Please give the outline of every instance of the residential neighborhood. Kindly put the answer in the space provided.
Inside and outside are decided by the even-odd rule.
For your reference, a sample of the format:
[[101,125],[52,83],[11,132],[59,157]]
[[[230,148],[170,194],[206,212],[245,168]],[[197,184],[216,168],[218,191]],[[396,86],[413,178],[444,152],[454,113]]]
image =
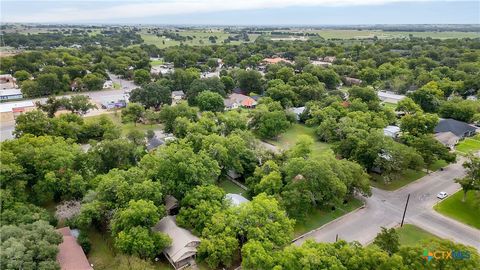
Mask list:
[[242,1],[106,1],[38,1],[7,1],[2,5],[0,57],[0,269],[123,270],[299,270],[304,269],[379,270],[480,269],[480,49],[479,2],[439,1],[328,2]]

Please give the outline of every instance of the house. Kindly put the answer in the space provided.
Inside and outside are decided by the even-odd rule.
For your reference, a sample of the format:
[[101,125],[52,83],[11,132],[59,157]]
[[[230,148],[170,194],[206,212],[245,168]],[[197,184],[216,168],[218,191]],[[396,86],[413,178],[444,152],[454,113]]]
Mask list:
[[400,128],[397,126],[387,126],[387,127],[383,129],[384,133],[384,135],[393,138],[397,138],[400,132]]
[[113,88],[113,82],[112,80],[109,80],[105,81],[103,85],[103,89],[109,89]]
[[304,106],[302,107],[294,107],[289,109],[289,111],[293,113],[294,115],[295,113],[296,120],[299,121],[301,116],[304,112],[305,111],[305,107]]
[[252,98],[248,96],[242,94],[232,93],[228,98],[224,99],[224,103],[226,110],[228,110],[235,109],[240,107],[247,108],[253,108],[256,106],[257,102]]
[[359,79],[350,77],[344,77],[344,81],[343,79],[345,85],[347,86],[358,85],[362,84],[363,81]]
[[214,71],[216,72],[205,72],[201,73],[201,78],[207,78],[220,77],[220,72],[218,71]]
[[149,150],[149,152],[164,144],[165,142],[163,140],[156,138],[158,137],[154,137],[150,139],[148,139],[146,146],[148,152]]
[[0,76],[0,89],[7,89],[18,88],[17,84],[16,83],[16,79],[10,74],[3,74],[1,75]]
[[478,100],[477,96],[473,95],[470,95],[466,97],[466,101],[467,100],[477,101]]
[[333,63],[336,59],[336,57],[334,56],[325,56],[323,59],[324,62]]
[[312,59],[311,64],[317,66],[327,67],[333,64],[330,62],[328,62],[320,60],[313,60]]
[[457,136],[460,140],[466,137],[472,136],[477,133],[476,132],[477,128],[471,125],[464,122],[453,119],[441,119],[437,125],[434,129],[435,134],[439,133],[450,132]]
[[185,98],[185,94],[184,92],[180,90],[181,91],[172,91],[171,96],[172,100],[172,104],[176,104]]
[[229,193],[225,195],[225,198],[231,202],[233,206],[239,206],[239,205],[250,201],[244,197],[243,196],[238,194]]
[[178,226],[175,221],[175,216],[170,216],[163,217],[152,229],[153,231],[160,232],[167,234],[172,240],[172,242],[170,246],[166,248],[163,252],[166,257],[175,269],[182,269],[190,265],[194,265],[197,252],[197,248],[200,243],[200,239],[187,230]]
[[441,133],[437,133],[434,135],[435,139],[445,146],[453,150],[456,144],[458,144],[458,143],[460,139],[458,136],[451,132],[439,132]]
[[397,104],[397,103],[407,97],[403,95],[399,95],[392,92],[386,91],[378,91],[377,94],[380,100],[387,103]]
[[57,260],[62,270],[93,270],[93,268],[88,261],[86,256],[81,246],[78,244],[76,239],[69,227],[64,227],[56,230],[61,234],[63,238],[62,242],[59,246],[59,251],[57,255]]
[[273,58],[264,58],[262,61],[262,63],[266,65],[273,64],[277,64],[282,62],[292,64],[292,61],[288,60],[284,58],[279,57],[275,57]]
[[0,104],[0,122],[14,121],[17,116],[26,112],[34,110],[36,108],[34,103],[32,102],[34,101],[20,101],[18,102],[14,102],[4,103]]
[[173,64],[167,63],[164,64],[155,66],[152,66],[150,73],[153,75],[157,75],[161,74],[163,75],[170,74],[174,72],[174,68]]
[[167,195],[165,199],[165,204],[166,210],[168,215],[174,215],[178,213],[179,204],[177,199],[173,196],[169,195]]
[[0,92],[0,100],[6,100],[19,99],[24,98],[20,89],[12,88],[10,89],[1,89]]

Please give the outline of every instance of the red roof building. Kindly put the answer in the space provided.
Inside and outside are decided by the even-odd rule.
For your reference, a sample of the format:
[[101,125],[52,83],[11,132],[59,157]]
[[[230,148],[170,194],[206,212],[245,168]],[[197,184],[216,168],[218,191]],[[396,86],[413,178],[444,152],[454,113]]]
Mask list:
[[93,270],[93,268],[88,261],[86,256],[81,247],[77,242],[71,231],[69,227],[64,227],[56,230],[63,236],[63,242],[59,246],[59,252],[57,255],[57,260],[62,270]]

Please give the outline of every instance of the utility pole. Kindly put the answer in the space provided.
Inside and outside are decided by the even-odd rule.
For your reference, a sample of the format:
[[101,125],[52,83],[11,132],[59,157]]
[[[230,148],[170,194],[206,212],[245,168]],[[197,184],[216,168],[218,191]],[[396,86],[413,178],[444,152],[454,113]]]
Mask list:
[[401,227],[403,227],[404,221],[405,216],[409,201],[410,195],[411,194],[408,194],[407,199],[405,206],[405,208],[403,214],[402,220],[401,223]]

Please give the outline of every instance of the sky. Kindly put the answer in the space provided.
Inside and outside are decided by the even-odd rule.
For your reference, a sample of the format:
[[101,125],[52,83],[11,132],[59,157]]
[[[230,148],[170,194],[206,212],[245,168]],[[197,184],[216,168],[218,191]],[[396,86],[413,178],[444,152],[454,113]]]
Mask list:
[[367,24],[480,24],[480,1],[430,0],[415,1],[399,0],[155,0],[100,0],[94,1],[72,0],[0,0],[0,19],[2,23],[9,22],[42,23],[129,24],[180,24],[193,25],[197,24],[208,25],[344,25]]

